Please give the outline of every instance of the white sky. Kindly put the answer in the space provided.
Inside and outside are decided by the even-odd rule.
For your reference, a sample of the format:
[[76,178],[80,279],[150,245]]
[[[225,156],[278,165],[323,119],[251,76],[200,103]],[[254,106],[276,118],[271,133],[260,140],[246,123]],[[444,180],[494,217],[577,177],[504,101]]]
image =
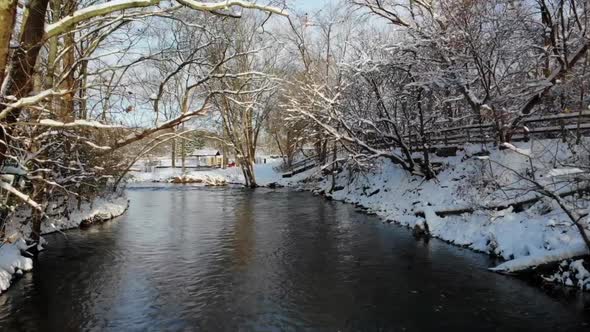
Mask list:
[[331,2],[337,2],[334,0],[291,0],[291,2],[295,8],[296,8],[300,10],[315,10],[319,9],[323,7]]

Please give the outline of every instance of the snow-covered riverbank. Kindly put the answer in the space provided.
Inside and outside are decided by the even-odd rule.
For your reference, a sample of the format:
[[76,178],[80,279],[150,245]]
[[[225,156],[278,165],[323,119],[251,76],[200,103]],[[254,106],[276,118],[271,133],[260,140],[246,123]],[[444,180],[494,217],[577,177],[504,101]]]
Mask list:
[[[373,170],[364,174],[354,174],[344,171],[336,177],[335,190],[331,192],[332,184],[331,178],[319,176],[317,171],[310,171],[297,177],[318,179],[307,183],[306,188],[320,192],[333,199],[359,205],[386,220],[413,228],[427,228],[431,235],[451,243],[500,257],[506,261],[493,269],[500,272],[514,272],[534,267],[543,263],[559,261],[589,254],[578,231],[566,214],[556,203],[547,198],[543,198],[519,211],[515,211],[509,204],[534,198],[537,194],[514,174],[513,170],[525,173],[529,165],[529,159],[520,152],[527,151],[531,152],[548,151],[554,156],[565,152],[554,141],[538,142],[531,150],[529,142],[520,144],[519,151],[494,149],[489,157],[481,158],[472,156],[480,147],[468,147],[455,157],[437,159],[444,164],[435,181],[427,181],[409,174],[387,160],[378,161]],[[565,168],[546,169],[542,164],[535,164],[535,173],[545,184],[560,192],[569,189],[561,177],[575,172]],[[482,170],[491,167],[494,183],[482,176]],[[584,289],[590,288],[590,278],[585,277],[576,285]],[[577,204],[585,208],[588,202],[586,198],[579,198]],[[460,211],[441,217],[440,211]],[[495,206],[508,206],[499,210],[489,208]],[[567,160],[568,156],[562,156],[561,161]],[[507,186],[497,187],[496,182]],[[463,214],[460,210],[472,210]],[[294,184],[290,181],[284,184]]]
[[[428,181],[411,175],[386,159],[377,160],[371,171],[363,173],[351,173],[345,170],[336,176],[336,183],[332,183],[331,176],[323,176],[318,168],[312,169],[289,178],[284,178],[272,168],[277,165],[256,165],[257,182],[261,185],[276,183],[291,187],[301,188],[323,194],[331,199],[359,205],[376,214],[384,220],[413,228],[427,229],[430,235],[454,244],[502,258],[506,261],[493,269],[500,272],[515,272],[549,262],[556,262],[588,254],[586,247],[578,231],[566,214],[556,203],[545,197],[515,210],[511,204],[539,197],[526,182],[519,178],[514,172],[526,173],[530,166],[529,154],[535,154],[534,175],[547,186],[559,192],[571,190],[566,177],[579,175],[580,171],[562,166],[573,158],[580,158],[583,154],[570,156],[568,147],[555,140],[516,144],[516,149],[499,150],[491,147],[491,155],[482,158],[475,155],[481,150],[481,146],[468,146],[455,157],[433,158],[443,164],[436,180]],[[213,177],[229,183],[243,183],[239,168],[201,172],[191,172],[186,175],[194,178]],[[143,174],[136,178],[151,181],[171,178],[179,174]],[[583,212],[588,200],[581,196],[577,201]],[[590,288],[590,278],[584,278],[579,287]],[[440,211],[458,211],[446,215]]]
[[[67,214],[52,215],[49,219],[44,221],[41,225],[41,233],[45,234],[79,227],[83,222],[86,223],[98,222],[111,219],[121,215],[125,212],[129,204],[127,197],[123,195],[114,195],[97,198],[91,202],[83,202],[78,210],[76,200],[71,200],[67,203],[69,206]],[[26,209],[18,212],[8,220],[5,226],[6,239],[27,238],[31,232],[31,223],[24,221],[30,218],[30,209]]]
[[[244,184],[244,177],[240,167],[230,167],[225,169],[216,168],[199,170],[194,170],[190,169],[183,173],[180,168],[163,168],[153,172],[131,172],[130,182],[154,182],[177,183],[200,183],[208,185],[239,184]],[[279,160],[275,160],[265,164],[259,164],[255,165],[256,179],[258,184],[264,186],[274,182],[280,181],[282,175],[274,169],[281,164]]]
[[[425,182],[408,175],[387,161],[383,161],[382,170],[361,176],[355,181],[348,183],[348,175],[344,174],[338,177],[336,183],[336,191],[328,193],[332,183],[327,179],[314,183],[314,190],[323,192],[333,199],[359,205],[378,215],[388,222],[393,222],[413,228],[417,227],[424,228],[426,224],[431,235],[454,244],[501,257],[507,261],[494,269],[505,272],[512,272],[544,263],[587,254],[587,250],[579,233],[563,211],[548,199],[543,199],[521,212],[515,212],[511,207],[499,211],[484,209],[492,202],[485,202],[485,198],[471,191],[476,188],[467,186],[468,181],[461,181],[461,176],[457,177],[456,169],[445,170],[440,174],[438,182]],[[460,210],[472,205],[475,212],[439,217],[435,211],[456,209]]]
[[[29,271],[33,268],[33,262],[31,258],[27,257],[25,251],[28,247],[24,239],[27,238],[31,231],[31,223],[23,221],[29,217],[30,211],[24,210],[9,219],[5,225],[5,230],[6,238],[13,243],[4,243],[0,248],[0,293],[6,290],[10,285],[13,279],[24,272]],[[124,196],[110,196],[99,198],[90,203],[83,203],[79,209],[72,208],[70,214],[54,217],[42,223],[42,234],[46,234],[58,231],[80,227],[84,223],[94,223],[109,220],[123,214],[128,207],[129,203],[128,199]],[[76,205],[73,201],[69,204]],[[45,243],[44,239],[40,242]]]
[[33,262],[31,258],[23,256],[23,251],[27,249],[27,245],[23,239],[19,239],[12,243],[4,243],[0,248],[0,293],[4,292],[10,285],[15,274],[19,275],[27,271],[33,270]]

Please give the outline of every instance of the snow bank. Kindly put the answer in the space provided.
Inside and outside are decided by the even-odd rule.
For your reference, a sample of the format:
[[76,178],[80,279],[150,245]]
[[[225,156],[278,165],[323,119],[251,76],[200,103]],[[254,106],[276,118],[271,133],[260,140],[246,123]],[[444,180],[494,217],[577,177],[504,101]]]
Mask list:
[[[224,169],[188,170],[183,173],[180,168],[163,168],[157,169],[153,172],[131,172],[131,182],[154,182],[201,183],[211,185],[234,184],[241,184],[245,183],[242,171],[239,167],[231,167]],[[278,161],[274,161],[266,164],[256,164],[254,168],[256,179],[258,184],[264,186],[274,182],[280,181],[282,175],[273,169],[281,163]]]
[[83,222],[90,221],[98,221],[109,220],[121,215],[125,212],[129,205],[129,201],[126,196],[109,196],[96,199],[91,203],[83,204],[80,210],[74,209],[68,216],[64,216],[52,219],[49,223],[46,222],[42,224],[42,233],[45,234],[57,231],[79,227]]
[[537,252],[533,255],[524,256],[513,260],[508,261],[490,269],[491,271],[504,272],[508,273],[521,271],[532,267],[567,259],[578,256],[587,255],[588,253],[587,249],[584,243],[580,243],[575,245],[562,248],[555,250],[549,250]]
[[[109,196],[105,197],[100,197],[91,202],[85,202],[81,204],[80,209],[77,208],[77,203],[74,199],[69,202],[68,215],[53,216],[50,220],[46,220],[42,223],[41,228],[42,234],[46,234],[50,233],[79,227],[84,222],[90,222],[104,220],[108,220],[121,215],[126,211],[129,202],[126,196]],[[31,232],[31,223],[23,222],[30,217],[30,209],[26,209],[18,212],[7,221],[5,225],[5,230],[6,238],[16,239],[17,238],[27,238]],[[56,202],[54,205],[61,205]]]
[[236,172],[240,170],[236,168],[225,169],[227,170],[219,169],[192,171],[183,172],[179,169],[166,168],[164,169],[158,169],[153,172],[132,172],[130,182],[157,182],[180,183],[200,183],[214,185],[218,185],[230,183],[243,183],[243,176]]
[[[0,293],[6,290],[9,286],[14,276],[33,269],[33,263],[31,258],[25,257],[22,253],[28,248],[23,238],[27,238],[31,232],[31,222],[24,224],[24,220],[30,217],[30,211],[24,210],[7,220],[5,227],[6,238],[15,242],[11,243],[3,243],[0,247]],[[128,206],[129,202],[127,198],[123,196],[111,196],[98,198],[91,203],[86,203],[82,204],[80,209],[74,209],[66,216],[60,216],[43,222],[41,229],[43,234],[79,227],[84,222],[93,222],[101,220],[108,220],[121,215],[125,212]],[[42,238],[38,247],[41,250],[46,241]],[[72,206],[76,202],[70,202]]]
[[[535,161],[557,157],[563,161],[570,161],[573,157],[568,154],[567,145],[548,140],[531,143],[518,143],[503,150],[492,149],[487,159],[478,159],[474,153],[481,151],[481,146],[468,146],[455,157],[433,159],[444,165],[436,181],[427,181],[409,174],[387,160],[380,160],[374,170],[361,175],[343,172],[337,176],[336,187],[345,188],[328,194],[333,199],[359,205],[387,220],[416,229],[427,227],[431,235],[454,244],[503,258],[507,262],[495,268],[496,271],[512,272],[549,262],[587,254],[583,241],[577,230],[563,211],[551,200],[543,199],[517,212],[511,207],[497,211],[488,208],[495,206],[506,206],[514,202],[539,197],[531,188],[530,184],[518,178],[511,169],[524,173],[530,171],[529,155],[535,155]],[[579,176],[582,170],[574,168],[546,168],[540,163],[534,165],[536,178],[548,187],[552,187],[556,176]],[[311,183],[305,189],[328,192],[332,185],[330,176]],[[559,186],[552,189],[563,191],[571,189],[556,181]],[[491,170],[493,179],[481,175]],[[305,175],[318,174],[318,169]],[[501,190],[498,185],[504,187],[510,190]]]
[[185,175],[175,176],[167,182],[178,183],[202,183],[209,186],[222,186],[228,184],[228,180],[224,176],[217,174],[183,174]]
[[27,249],[27,246],[24,240],[20,239],[14,243],[4,243],[0,248],[0,293],[5,291],[10,285],[14,274],[21,274],[24,272],[32,270],[33,266],[33,262],[31,258],[25,257],[22,255],[22,251]]

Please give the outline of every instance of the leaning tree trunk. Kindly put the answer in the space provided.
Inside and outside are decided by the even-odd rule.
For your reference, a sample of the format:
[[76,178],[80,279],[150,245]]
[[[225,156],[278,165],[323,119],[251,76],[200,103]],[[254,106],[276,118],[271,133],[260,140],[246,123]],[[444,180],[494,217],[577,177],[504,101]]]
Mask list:
[[552,71],[547,78],[548,84],[539,92],[526,101],[524,105],[519,110],[517,114],[519,114],[516,118],[512,120],[510,127],[510,131],[506,136],[506,142],[510,142],[513,132],[525,117],[531,114],[535,106],[541,102],[543,97],[547,95],[557,83],[557,81],[570,72],[570,71],[580,59],[584,57],[590,47],[590,41],[586,41],[566,60],[565,64],[562,64]]

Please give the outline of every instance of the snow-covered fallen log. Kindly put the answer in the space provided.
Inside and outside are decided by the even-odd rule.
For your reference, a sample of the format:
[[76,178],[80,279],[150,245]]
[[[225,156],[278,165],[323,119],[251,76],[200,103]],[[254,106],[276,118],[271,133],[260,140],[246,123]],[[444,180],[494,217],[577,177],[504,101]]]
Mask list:
[[[478,206],[477,208],[471,207],[459,207],[448,209],[442,209],[434,211],[437,216],[442,217],[457,215],[461,215],[467,213],[473,213],[477,210],[484,210],[497,211],[512,208],[516,210],[520,210],[537,202],[544,198],[544,195],[530,193],[522,198],[517,200],[507,201],[491,205]],[[565,188],[556,192],[560,197],[565,197],[589,191],[590,187],[583,187],[581,188],[577,188],[570,190]],[[415,216],[424,217],[425,215],[425,211],[419,210],[415,212]]]
[[505,262],[497,266],[489,269],[492,271],[504,273],[514,273],[522,271],[546,264],[557,262],[575,257],[586,255],[590,254],[587,248],[583,243],[580,243],[572,246],[544,252],[538,252],[533,255],[525,256]]

